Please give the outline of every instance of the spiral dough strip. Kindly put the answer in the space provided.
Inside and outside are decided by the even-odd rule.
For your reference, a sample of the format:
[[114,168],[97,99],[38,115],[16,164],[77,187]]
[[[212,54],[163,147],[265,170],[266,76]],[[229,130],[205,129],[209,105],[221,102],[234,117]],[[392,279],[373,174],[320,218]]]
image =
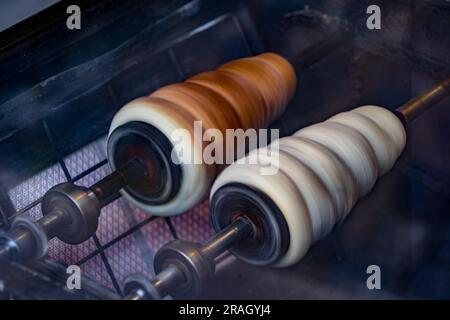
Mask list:
[[[176,143],[181,150],[192,150],[191,159],[180,159],[182,176],[178,189],[171,197],[167,196],[173,186],[168,173],[161,192],[167,199],[157,204],[147,202],[137,198],[127,188],[122,191],[125,197],[142,209],[153,214],[168,216],[182,213],[196,205],[205,196],[218,172],[224,166],[200,164],[206,143],[199,145],[194,142],[194,121],[202,121],[203,132],[209,129],[219,130],[224,137],[227,129],[255,129],[264,128],[281,114],[294,93],[296,86],[296,75],[291,65],[281,56],[271,53],[265,53],[254,57],[235,60],[225,64],[214,71],[199,74],[181,83],[172,84],[159,89],[147,97],[139,98],[127,104],[115,115],[110,128],[110,135],[119,128],[127,124],[137,122],[149,125],[169,140],[172,145]],[[191,133],[192,140],[172,141],[173,132],[180,129],[184,129]],[[235,159],[235,147],[227,145],[224,138],[224,159]],[[114,170],[118,167],[114,153],[118,139],[110,139],[114,142],[108,157]],[[132,146],[126,148],[126,152],[131,152]]]
[[378,106],[365,106],[336,115],[326,121],[300,130],[292,136],[276,140],[269,146],[254,150],[225,169],[218,177],[212,187],[210,198],[210,207],[212,223],[216,233],[203,244],[177,239],[163,246],[155,255],[154,263],[156,276],[150,279],[140,276],[130,276],[124,282],[124,290],[127,300],[162,299],[168,294],[179,299],[199,298],[213,280],[218,257],[227,250],[241,260],[255,266],[271,266],[284,267],[294,264],[304,256],[313,243],[328,234],[334,226],[344,220],[358,199],[370,192],[378,178],[390,170],[404,149],[406,141],[405,126],[450,94],[450,77],[421,95],[412,99],[392,112]]
[[[346,217],[359,198],[367,194],[373,187],[377,178],[390,170],[405,147],[406,133],[400,120],[391,112],[384,108],[375,106],[362,106],[351,111],[340,113],[323,122],[299,130],[294,135],[280,139],[268,147],[252,151],[247,157],[225,169],[216,180],[211,190],[211,198],[225,186],[232,184],[242,184],[259,191],[269,197],[281,212],[289,231],[289,245],[284,254],[274,265],[280,267],[292,265],[302,258],[312,244],[330,232],[334,226]],[[261,169],[268,165],[277,165],[279,169],[277,173],[272,175],[261,175]]]

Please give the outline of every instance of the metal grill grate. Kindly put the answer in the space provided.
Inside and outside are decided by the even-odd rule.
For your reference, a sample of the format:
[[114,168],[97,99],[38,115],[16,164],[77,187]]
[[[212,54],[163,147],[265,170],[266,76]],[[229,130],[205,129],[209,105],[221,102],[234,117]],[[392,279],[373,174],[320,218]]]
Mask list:
[[[207,239],[213,232],[209,219],[209,211],[208,202],[203,203],[185,215],[171,218],[152,217],[120,197],[119,199],[102,209],[98,229],[95,236],[79,245],[68,245],[56,239],[52,239],[49,244],[49,256],[65,265],[78,264],[85,275],[102,285],[121,294],[120,285],[124,278],[131,273],[141,273],[150,277],[153,273],[153,257],[157,250],[164,244],[180,236],[180,238],[201,242]],[[106,160],[106,137],[102,137],[63,159],[58,158],[58,164],[54,165],[11,189],[8,194],[17,212],[9,218],[12,219],[23,214],[28,215],[34,219],[42,217],[40,206],[40,200],[47,190],[56,184],[67,181],[71,181],[79,185],[88,186],[93,184],[111,172]],[[49,140],[53,141],[50,130],[47,130]]]
[[[64,106],[64,116],[57,110],[45,119],[32,124],[40,130],[36,148],[45,145],[45,161],[53,160],[56,164],[18,185],[5,186],[10,199],[3,199],[4,195],[0,191],[0,222],[6,227],[15,217],[25,214],[37,219],[41,217],[40,200],[47,190],[59,183],[68,181],[85,186],[92,185],[110,172],[106,157],[106,136],[89,143],[79,150],[65,157],[70,148],[106,133],[109,122],[105,112],[111,116],[113,111],[134,97],[141,96],[165,84],[184,79],[191,75],[211,69],[226,61],[252,54],[252,48],[258,47],[259,41],[248,42],[250,36],[242,31],[246,28],[240,24],[240,19],[229,10],[228,5],[219,5],[211,11],[198,14],[203,24],[193,24],[194,29],[178,28],[170,31],[169,38],[156,36],[153,40],[153,26],[140,30],[138,36],[126,40],[126,44],[114,49],[100,57],[79,65],[80,70],[87,66],[106,65],[106,61],[116,61],[122,68],[116,78],[109,78],[108,68],[104,70],[104,81],[109,81],[107,88],[100,87]],[[198,242],[204,241],[214,232],[209,220],[209,207],[206,201],[185,215],[171,218],[152,217],[123,199],[119,199],[103,209],[95,236],[78,246],[67,245],[57,240],[51,240],[48,255],[65,265],[78,264],[87,276],[120,294],[120,282],[130,272],[141,272],[150,276],[153,272],[153,258],[157,250],[164,244],[178,237]],[[161,31],[174,27],[187,18],[185,10],[180,10],[164,19],[165,27]],[[217,34],[221,35],[219,43],[200,54],[199,48],[215,39]],[[96,103],[106,108],[93,111],[84,107]],[[131,67],[125,64],[132,55],[134,61]],[[130,79],[140,84],[129,86]],[[127,61],[119,61],[123,54]],[[12,210],[7,201],[12,201]],[[76,121],[69,123],[72,116]],[[154,51],[155,46],[162,48]],[[15,184],[15,180],[7,183]],[[152,35],[149,39],[145,34]]]

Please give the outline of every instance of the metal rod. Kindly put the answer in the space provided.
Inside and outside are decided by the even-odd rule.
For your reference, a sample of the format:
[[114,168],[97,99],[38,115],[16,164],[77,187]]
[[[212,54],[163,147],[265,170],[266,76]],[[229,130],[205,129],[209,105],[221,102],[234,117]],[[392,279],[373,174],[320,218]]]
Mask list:
[[151,281],[154,286],[160,294],[162,296],[166,296],[168,291],[172,288],[177,286],[184,282],[185,278],[183,272],[177,266],[173,265],[169,265],[169,266],[153,278]]
[[[208,240],[200,249],[202,253],[213,260],[231,247],[238,241],[244,237],[249,235],[253,230],[253,223],[248,219],[243,217],[237,219],[232,223]],[[185,280],[185,276],[180,268],[175,265],[170,265],[152,279],[150,281],[160,297],[165,297],[170,290],[182,284]],[[123,299],[130,300],[141,300],[146,299],[146,295],[142,293],[143,289],[137,288],[126,297]]]
[[11,245],[7,242],[6,241],[0,243],[0,261],[11,261],[13,253],[12,250],[13,249]]
[[[25,260],[33,256],[37,249],[36,237],[29,229],[22,227],[12,227],[0,241],[0,260],[4,259],[9,261],[18,259],[20,261]],[[52,239],[57,235],[59,230],[69,223],[71,222],[65,213],[60,210],[54,210],[36,221],[36,223],[40,225],[45,233],[47,239]]]
[[134,180],[147,174],[145,165],[140,160],[136,159],[128,163],[126,166],[115,171],[110,174],[90,187],[91,190],[93,191],[100,203],[102,208],[115,200],[119,197],[119,191],[128,184]]
[[171,264],[161,272],[149,281],[154,288],[150,289],[156,293],[156,297],[149,297],[149,294],[142,288],[136,288],[123,299],[125,300],[145,300],[157,297],[160,298],[166,297],[170,289],[182,284],[186,280],[182,270],[178,267]]
[[397,107],[397,112],[401,113],[406,123],[408,123],[414,120],[426,111],[428,110],[450,94],[450,77],[444,81],[430,90],[416,98],[412,99],[405,104],[398,108]]
[[45,215],[43,217],[38,220],[38,222],[42,227],[46,233],[48,238],[51,239],[55,236],[60,228],[63,228],[66,223],[69,223],[67,217],[62,210],[55,210]]
[[[140,159],[134,159],[125,166],[115,171],[90,187],[89,190],[94,194],[98,201],[100,209],[116,199],[119,195],[119,191],[125,186],[136,179],[145,176],[147,173],[145,165]],[[37,246],[35,235],[31,231],[26,228],[21,227],[19,228],[13,228],[0,238],[0,259],[7,260],[13,260],[17,258],[23,260],[33,256]],[[70,216],[64,211],[59,209],[55,209],[45,214],[37,222],[45,233],[47,239],[51,239],[57,236],[64,227],[71,223]]]
[[[35,238],[30,230],[23,227],[16,227],[18,228],[13,228],[8,231],[8,237],[2,239],[2,246],[1,250],[4,251],[4,255],[9,261],[19,259],[20,261],[20,256],[24,255],[27,256],[33,256],[37,250],[37,244]],[[8,254],[5,253],[8,252]]]
[[231,224],[218,233],[205,243],[202,249],[202,253],[212,258],[215,258],[227,250],[235,244],[238,240],[252,232],[253,224],[249,219],[245,218],[239,218]]
[[133,291],[130,294],[123,298],[125,299],[122,300],[132,300],[136,301],[141,300],[145,300],[146,298],[146,294],[144,290],[142,289],[137,289]]

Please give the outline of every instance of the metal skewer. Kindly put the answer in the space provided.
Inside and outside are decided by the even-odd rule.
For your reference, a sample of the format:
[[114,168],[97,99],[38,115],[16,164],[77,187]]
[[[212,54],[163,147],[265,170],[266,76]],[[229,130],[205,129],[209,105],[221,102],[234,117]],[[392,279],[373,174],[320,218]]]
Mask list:
[[92,236],[96,231],[101,208],[106,206],[120,196],[119,191],[138,177],[146,175],[146,169],[140,160],[133,160],[126,166],[112,173],[88,188],[77,186],[71,183],[65,183],[58,185],[47,192],[42,201],[44,217],[36,221],[25,218],[16,218],[13,222],[11,229],[0,237],[0,261],[24,261],[45,256],[48,241],[56,236],[66,243],[75,244],[83,242]]
[[[127,300],[162,299],[169,294],[178,298],[195,298],[199,297],[204,288],[214,275],[215,267],[214,259],[227,250],[236,245],[239,241],[255,235],[258,231],[252,221],[244,215],[235,220],[219,232],[203,245],[200,245],[178,240],[173,241],[161,248],[155,256],[155,264],[157,271],[157,275],[149,280],[141,276],[132,275],[125,282],[124,290]],[[408,124],[450,94],[450,78],[418,97],[411,100],[397,109],[396,113],[401,119],[404,124]]]
[[213,277],[215,270],[215,259],[220,255],[230,248],[242,238],[251,236],[254,229],[254,225],[248,218],[240,217],[228,226],[214,236],[203,245],[195,244],[179,240],[176,240],[163,247],[157,254],[155,258],[155,264],[157,269],[161,269],[154,278],[150,280],[140,277],[132,277],[127,280],[125,284],[126,300],[161,299],[170,294],[179,297],[194,297],[198,296],[203,292],[204,288]]

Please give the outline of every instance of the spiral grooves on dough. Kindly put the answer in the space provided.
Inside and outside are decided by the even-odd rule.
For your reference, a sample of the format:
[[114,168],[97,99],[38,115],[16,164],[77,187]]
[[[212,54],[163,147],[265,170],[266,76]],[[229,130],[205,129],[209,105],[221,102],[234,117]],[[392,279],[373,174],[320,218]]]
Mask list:
[[[396,116],[385,108],[373,106],[364,106],[348,112],[340,113],[323,122],[299,130],[292,136],[283,138],[275,142],[280,147],[264,148],[252,151],[245,159],[226,168],[216,180],[211,191],[211,196],[221,187],[230,183],[242,183],[266,193],[283,213],[290,230],[290,246],[284,257],[278,262],[277,266],[287,266],[297,262],[305,255],[311,244],[318,240],[331,231],[334,226],[346,217],[359,198],[367,194],[373,187],[377,178],[390,170],[403,150],[406,142],[406,134],[403,126]],[[261,169],[269,164],[278,165],[278,173],[271,175],[261,175]]]
[[[194,121],[202,121],[203,134],[208,129],[219,130],[225,138],[226,129],[253,129],[265,128],[283,112],[287,104],[294,94],[296,86],[296,75],[290,63],[277,54],[266,53],[253,57],[235,60],[221,66],[215,71],[201,73],[183,82],[169,85],[157,90],[147,97],[140,98],[130,102],[119,111],[114,118],[109,132],[128,122],[135,121],[147,122],[165,134],[169,139],[174,131],[178,129],[188,130],[194,137]],[[144,210],[161,215],[172,215],[181,213],[189,209],[204,197],[218,171],[222,168],[222,165],[200,165],[182,164],[183,179],[178,196],[170,203],[158,206],[145,205],[128,196],[129,199]],[[194,141],[190,141],[184,148],[193,150],[194,158],[201,161],[202,151],[209,143],[204,143],[199,147],[194,145]],[[224,138],[223,159],[236,159],[236,146],[228,146]]]

